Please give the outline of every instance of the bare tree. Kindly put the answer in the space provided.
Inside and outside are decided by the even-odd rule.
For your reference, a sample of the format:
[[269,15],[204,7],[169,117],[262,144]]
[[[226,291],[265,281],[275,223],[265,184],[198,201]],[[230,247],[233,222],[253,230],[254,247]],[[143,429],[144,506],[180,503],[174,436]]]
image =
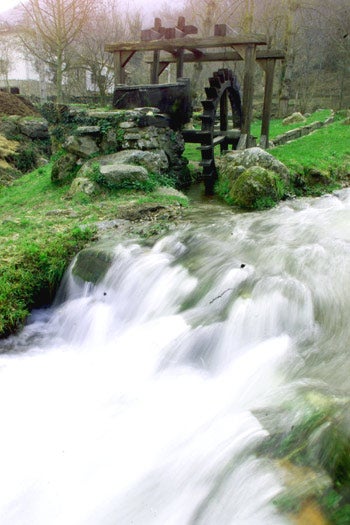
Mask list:
[[[102,0],[96,8],[93,15],[90,19],[79,37],[76,48],[76,52],[79,58],[78,61],[79,67],[85,70],[90,75],[91,83],[91,87],[96,87],[100,95],[100,101],[103,106],[106,101],[108,92],[112,87],[114,83],[114,72],[113,55],[105,52],[104,48],[106,43],[139,39],[141,30],[141,15],[137,10],[132,14],[124,11],[118,0],[114,0],[112,4],[110,0]],[[132,62],[128,69],[132,69]],[[138,60],[137,56],[134,60]]]
[[94,9],[94,0],[28,0],[23,6],[23,16],[20,36],[23,44],[30,54],[46,64],[52,72],[56,88],[57,101],[61,102],[63,98],[63,83],[64,73],[73,67],[74,57],[74,52],[72,45],[86,25]]

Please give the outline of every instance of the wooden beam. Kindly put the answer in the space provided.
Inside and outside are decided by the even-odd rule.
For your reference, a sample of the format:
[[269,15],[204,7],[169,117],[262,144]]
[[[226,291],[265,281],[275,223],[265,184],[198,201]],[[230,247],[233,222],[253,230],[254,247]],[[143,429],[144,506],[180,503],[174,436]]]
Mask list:
[[122,66],[122,52],[116,52],[114,55],[114,73],[115,87],[121,84],[125,84],[125,74],[124,70]]
[[183,61],[184,54],[184,50],[182,49],[178,50],[177,59],[176,65],[177,63],[176,72],[176,78],[182,78],[184,75],[184,59]]
[[121,64],[122,68],[126,68],[125,67],[132,57],[134,56],[135,52],[130,52],[122,51],[121,53],[120,51],[121,60]]
[[160,61],[159,64],[159,75],[161,75],[168,66],[169,65],[169,61]]
[[269,147],[269,131],[271,110],[273,93],[273,84],[276,59],[268,58],[259,62],[259,64],[263,69],[265,73],[265,85],[264,96],[263,109],[261,131],[260,146],[266,149]]
[[190,50],[194,49],[213,48],[243,46],[252,44],[257,45],[266,45],[266,38],[264,35],[252,34],[247,35],[237,35],[222,37],[215,37],[197,38],[187,37],[178,39],[149,41],[141,42],[123,42],[107,44],[105,46],[105,51],[114,53],[118,51],[153,51],[158,49],[173,53],[178,49],[186,49]]
[[151,67],[151,76],[150,80],[151,84],[158,84],[159,80],[159,75],[160,51],[156,49],[153,53],[153,61]]
[[254,77],[256,54],[256,45],[248,45],[244,47],[244,57],[245,65],[243,87],[243,104],[242,111],[243,115],[242,122],[242,135],[246,135],[247,139],[246,147],[249,147],[250,139],[250,129],[252,117],[253,104],[254,86]]
[[[190,53],[184,53],[184,63],[201,62],[212,62],[235,61],[243,61],[242,55],[235,51],[231,50],[227,50],[216,52],[200,52],[199,50],[194,50]],[[264,60],[272,58],[277,59],[284,59],[285,57],[284,53],[279,50],[271,50],[267,51],[261,50],[257,50],[256,59],[259,63]],[[176,58],[174,55],[173,57],[167,56],[168,57],[163,59],[170,63],[176,63]],[[146,63],[150,63],[153,61],[150,59],[145,59]],[[199,53],[197,56],[196,51]]]

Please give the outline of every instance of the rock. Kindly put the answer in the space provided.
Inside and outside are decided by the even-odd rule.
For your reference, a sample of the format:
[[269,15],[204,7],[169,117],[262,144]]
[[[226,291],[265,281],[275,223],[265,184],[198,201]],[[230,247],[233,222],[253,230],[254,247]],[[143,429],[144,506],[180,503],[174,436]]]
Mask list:
[[99,149],[95,141],[89,136],[69,136],[63,145],[64,148],[69,152],[76,155],[76,156],[84,158],[88,158],[99,151]]
[[5,136],[6,138],[10,139],[13,137],[17,136],[20,132],[18,124],[19,117],[5,117],[7,118],[2,118],[0,122],[0,134]]
[[79,252],[75,261],[72,271],[73,274],[83,280],[89,282],[96,283],[102,279],[110,267],[114,254],[112,246],[106,245],[106,246],[98,244],[85,249]]
[[350,125],[350,116],[346,118],[345,118],[342,123],[344,125]]
[[70,189],[68,193],[69,196],[72,196],[78,193],[83,193],[87,195],[92,195],[96,193],[97,187],[97,185],[91,180],[85,177],[78,177],[73,180]]
[[67,182],[73,179],[76,173],[77,169],[77,156],[70,153],[68,153],[63,156],[58,158],[54,163],[52,167],[51,176],[51,181],[58,184],[62,184]]
[[92,164],[97,164],[100,168],[104,166],[123,165],[129,165],[131,164],[141,166],[147,170],[147,172],[156,174],[161,173],[165,173],[168,169],[169,166],[168,159],[164,151],[160,150],[155,152],[135,150],[124,150],[119,152],[94,158],[85,163],[81,169],[81,172],[84,173],[91,168]]
[[48,123],[45,119],[23,118],[18,121],[18,125],[21,133],[32,139],[49,139]]
[[285,125],[294,124],[292,123],[306,122],[306,118],[299,112],[294,112],[293,114],[283,119],[282,123]]
[[143,182],[147,181],[148,177],[148,172],[144,167],[135,165],[127,164],[113,164],[111,165],[106,165],[100,166],[101,181],[110,188],[117,189],[123,187],[131,187],[135,185],[135,182]]
[[240,151],[230,152],[220,159],[219,158],[217,164],[221,175],[221,171],[225,172],[227,177],[234,179],[242,173],[242,167],[247,168],[254,166],[260,166],[279,175],[288,184],[290,174],[288,168],[282,163],[276,159],[268,152],[258,147],[253,147]]
[[79,126],[76,130],[76,134],[79,135],[94,135],[100,133],[101,129],[100,126],[91,126],[85,125],[87,126]]
[[249,209],[259,209],[272,207],[275,204],[283,197],[284,192],[284,188],[277,174],[260,166],[253,166],[248,168],[233,181],[229,194],[231,200],[237,205],[242,208]]

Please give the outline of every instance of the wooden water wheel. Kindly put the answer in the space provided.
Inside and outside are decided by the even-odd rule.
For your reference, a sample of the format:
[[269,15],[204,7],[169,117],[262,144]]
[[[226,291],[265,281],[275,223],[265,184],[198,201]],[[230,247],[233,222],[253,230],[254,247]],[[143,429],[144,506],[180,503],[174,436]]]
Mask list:
[[187,142],[200,143],[201,159],[200,165],[203,167],[203,178],[207,194],[212,194],[214,189],[214,185],[217,179],[217,172],[215,164],[215,147],[220,145],[221,152],[227,150],[229,145],[235,146],[239,141],[242,116],[241,101],[238,84],[235,76],[231,69],[219,69],[209,80],[209,87],[205,87],[206,99],[201,102],[203,107],[203,112],[200,118],[202,122],[201,126],[201,130],[187,130],[183,131],[184,140]]

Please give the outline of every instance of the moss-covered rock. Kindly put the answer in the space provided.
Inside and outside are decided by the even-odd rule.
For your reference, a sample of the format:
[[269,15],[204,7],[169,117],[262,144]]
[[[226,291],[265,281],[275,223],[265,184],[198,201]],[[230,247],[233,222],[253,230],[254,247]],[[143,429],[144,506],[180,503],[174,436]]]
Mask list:
[[72,269],[73,275],[74,275],[85,281],[94,283],[95,284],[102,279],[110,267],[114,254],[113,249],[108,245],[97,244],[83,250],[78,253],[76,260]]
[[51,174],[51,182],[58,184],[64,184],[72,180],[80,167],[77,164],[77,156],[71,153],[67,153],[59,157],[53,164]]
[[285,190],[283,181],[274,173],[259,166],[253,166],[242,172],[232,184],[229,193],[229,198],[233,204],[246,209],[262,209],[271,207],[281,200]]

